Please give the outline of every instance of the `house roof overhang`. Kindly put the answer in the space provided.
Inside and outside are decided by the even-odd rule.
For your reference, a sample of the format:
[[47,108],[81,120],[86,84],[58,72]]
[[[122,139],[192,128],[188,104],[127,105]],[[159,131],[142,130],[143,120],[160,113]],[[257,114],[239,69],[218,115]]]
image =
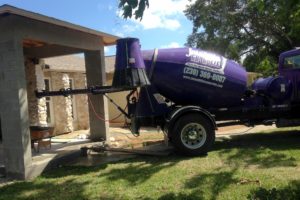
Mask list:
[[3,16],[11,14],[20,16],[39,21],[51,24],[70,29],[94,35],[101,38],[103,40],[103,44],[106,46],[110,45],[114,45],[119,38],[120,37],[109,34],[95,30],[78,25],[74,24],[54,18],[43,15],[25,10],[18,8],[5,4],[1,6],[0,7],[0,17]]

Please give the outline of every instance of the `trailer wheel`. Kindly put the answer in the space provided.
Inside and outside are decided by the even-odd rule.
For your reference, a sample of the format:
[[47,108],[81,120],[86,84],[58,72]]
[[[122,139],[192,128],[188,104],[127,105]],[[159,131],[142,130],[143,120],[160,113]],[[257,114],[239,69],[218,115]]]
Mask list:
[[207,153],[214,142],[215,138],[215,132],[212,124],[209,120],[202,116],[198,114],[189,114],[183,116],[179,118],[174,127],[172,133],[172,141],[174,145],[180,153],[187,155],[193,156],[202,155]]

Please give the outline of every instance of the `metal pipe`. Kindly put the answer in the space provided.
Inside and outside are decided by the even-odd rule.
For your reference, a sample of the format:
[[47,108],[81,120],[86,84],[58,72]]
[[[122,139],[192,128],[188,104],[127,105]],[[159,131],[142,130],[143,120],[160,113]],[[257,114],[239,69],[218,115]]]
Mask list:
[[111,86],[92,86],[92,87],[81,89],[70,89],[72,88],[63,89],[56,91],[44,91],[46,90],[40,91],[35,91],[35,94],[37,98],[40,98],[50,96],[64,96],[66,97],[70,95],[85,94],[95,94],[93,95],[101,94],[117,92],[126,91],[135,89],[135,87],[118,87],[118,88]]

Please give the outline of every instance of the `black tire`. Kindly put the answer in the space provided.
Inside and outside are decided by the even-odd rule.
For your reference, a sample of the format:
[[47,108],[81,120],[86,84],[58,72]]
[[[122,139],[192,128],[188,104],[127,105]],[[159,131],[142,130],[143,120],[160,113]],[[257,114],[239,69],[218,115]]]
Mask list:
[[177,150],[181,153],[191,156],[205,155],[209,151],[215,140],[215,130],[213,125],[211,121],[205,117],[201,116],[201,114],[186,114],[188,115],[181,116],[176,122],[172,130],[171,136],[172,138],[172,142]]

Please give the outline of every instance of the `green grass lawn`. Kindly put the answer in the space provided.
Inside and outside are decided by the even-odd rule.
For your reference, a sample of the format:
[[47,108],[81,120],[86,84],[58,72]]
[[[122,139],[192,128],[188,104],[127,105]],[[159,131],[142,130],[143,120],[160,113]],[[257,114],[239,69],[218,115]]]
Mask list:
[[120,162],[112,163],[95,167],[63,167],[44,174],[33,181],[17,182],[0,188],[0,199],[56,199],[63,200],[86,199],[190,199],[273,199],[300,199],[300,132],[295,130],[284,131],[282,128],[280,131],[244,135],[216,141],[213,150],[203,157],[186,157],[175,155],[167,157],[139,157]]

